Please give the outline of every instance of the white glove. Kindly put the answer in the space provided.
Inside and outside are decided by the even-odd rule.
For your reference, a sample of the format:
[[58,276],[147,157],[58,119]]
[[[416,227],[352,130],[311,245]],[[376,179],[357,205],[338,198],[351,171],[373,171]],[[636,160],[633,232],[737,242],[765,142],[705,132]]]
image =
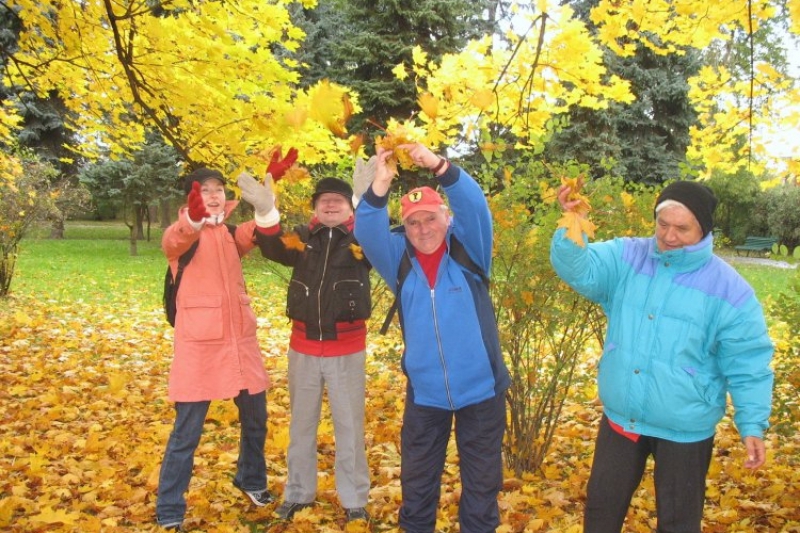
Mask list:
[[264,183],[259,183],[253,176],[243,171],[237,178],[237,182],[242,192],[242,198],[254,207],[255,215],[255,219],[258,226],[265,227],[273,226],[279,222],[280,216],[278,211],[275,207],[275,199],[272,186],[273,182],[271,175],[267,174]]
[[370,186],[375,178],[377,161],[376,156],[372,156],[366,163],[360,157],[356,161],[353,176],[353,205],[356,207],[360,199]]

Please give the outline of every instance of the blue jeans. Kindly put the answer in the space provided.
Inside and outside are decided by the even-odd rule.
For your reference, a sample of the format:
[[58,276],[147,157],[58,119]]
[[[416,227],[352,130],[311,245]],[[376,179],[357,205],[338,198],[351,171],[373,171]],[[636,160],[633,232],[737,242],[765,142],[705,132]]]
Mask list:
[[[175,402],[176,420],[167,445],[160,472],[158,494],[156,506],[156,516],[158,524],[168,524],[183,521],[186,509],[185,493],[188,488],[192,473],[194,453],[199,443],[210,401],[198,402]],[[240,432],[240,447],[234,484],[238,487],[248,491],[262,491],[267,489],[266,463],[264,455],[267,416],[265,391],[251,395],[243,389],[234,401],[239,410]]]

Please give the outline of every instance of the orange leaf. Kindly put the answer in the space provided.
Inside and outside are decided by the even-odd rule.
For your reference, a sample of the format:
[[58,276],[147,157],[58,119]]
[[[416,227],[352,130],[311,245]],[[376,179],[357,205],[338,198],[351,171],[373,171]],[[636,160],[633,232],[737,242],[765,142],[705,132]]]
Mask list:
[[360,149],[364,144],[365,140],[363,134],[352,135],[349,143],[351,155],[357,155]]
[[290,232],[283,235],[281,239],[287,249],[292,249],[297,250],[301,252],[305,250],[306,245],[300,238],[298,234],[293,232]]
[[362,247],[354,243],[350,243],[349,247],[354,257],[358,260],[362,260],[364,257]]
[[398,163],[402,169],[410,170],[416,168],[411,157],[405,150],[397,149],[398,145],[409,144],[414,142],[403,127],[398,127],[396,131],[392,132],[387,131],[387,135],[376,138],[376,145],[381,147],[386,150],[394,150],[393,156],[387,159],[387,166],[394,172],[396,172]]

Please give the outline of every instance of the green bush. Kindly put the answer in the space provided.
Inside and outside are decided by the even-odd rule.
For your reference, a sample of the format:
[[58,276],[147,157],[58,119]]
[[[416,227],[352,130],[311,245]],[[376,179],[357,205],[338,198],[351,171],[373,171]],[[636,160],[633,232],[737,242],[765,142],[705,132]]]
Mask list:
[[[600,308],[570,289],[554,272],[549,260],[550,241],[561,213],[556,197],[562,175],[572,177],[585,170],[578,166],[552,168],[531,161],[514,169],[485,168],[484,179],[496,185],[495,177],[498,173],[506,175],[498,191],[491,196],[490,203],[494,218],[495,244],[492,278],[492,294],[497,313],[502,345],[511,374],[511,386],[507,394],[509,417],[504,451],[507,465],[516,475],[537,470],[544,460],[556,429],[563,404],[568,397],[593,400],[594,362],[585,356],[590,345],[601,343],[605,320]],[[618,236],[652,234],[653,191],[637,187],[634,195],[621,179],[605,178],[587,184],[585,190],[595,210],[591,218],[598,225],[597,240]]]
[[798,268],[789,287],[774,298],[768,309],[770,316],[781,322],[770,330],[776,347],[773,363],[775,374],[775,384],[773,396],[773,429],[782,434],[794,434],[800,421],[800,336],[798,336],[796,327],[800,322],[800,270]]
[[767,220],[771,235],[778,238],[781,244],[791,250],[800,245],[800,187],[784,183],[784,185],[770,189],[764,193],[767,205]]

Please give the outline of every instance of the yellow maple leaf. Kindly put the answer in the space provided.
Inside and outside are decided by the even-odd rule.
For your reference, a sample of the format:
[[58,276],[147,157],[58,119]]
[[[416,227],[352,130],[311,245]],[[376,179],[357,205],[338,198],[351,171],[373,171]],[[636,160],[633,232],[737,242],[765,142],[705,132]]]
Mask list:
[[305,180],[310,179],[310,173],[308,169],[295,163],[288,169],[280,181],[284,181],[288,183],[294,183]]
[[425,92],[420,95],[417,102],[421,109],[426,115],[432,119],[435,119],[438,115],[438,111],[439,103],[438,99],[428,92]]
[[557,227],[563,227],[567,229],[567,237],[581,247],[585,246],[583,238],[583,232],[589,237],[593,239],[594,235],[595,225],[590,221],[574,211],[564,212],[558,223]]
[[590,238],[593,238],[596,227],[588,218],[588,214],[591,208],[588,198],[581,193],[584,181],[582,175],[572,178],[561,177],[561,184],[570,188],[570,192],[567,198],[567,202],[578,202],[568,211],[563,213],[556,226],[567,228],[567,237],[578,245],[584,247],[583,232]]
[[479,109],[485,110],[494,104],[495,98],[493,91],[486,89],[475,92],[470,98],[470,103]]
[[298,234],[293,232],[289,232],[280,237],[287,249],[292,249],[297,250],[301,252],[305,250],[306,245],[300,238]]
[[329,80],[323,80],[313,89],[310,110],[311,116],[335,135],[340,138],[347,138],[346,125],[355,110],[349,96],[342,87],[331,84]]
[[408,76],[408,72],[405,66],[402,63],[395,66],[391,71],[398,80],[405,80]]
[[79,518],[80,514],[76,512],[70,512],[60,509],[44,508],[40,514],[31,517],[31,522],[41,522],[49,524],[54,524],[59,523],[67,525],[75,524]]
[[355,258],[356,259],[361,261],[364,257],[362,247],[352,242],[349,246],[351,252]]
[[287,125],[297,130],[301,129],[303,125],[306,121],[308,117],[308,110],[304,108],[294,107],[288,112],[284,115],[284,119]]
[[0,500],[0,527],[8,527],[12,520],[14,513],[14,497],[7,497]]

